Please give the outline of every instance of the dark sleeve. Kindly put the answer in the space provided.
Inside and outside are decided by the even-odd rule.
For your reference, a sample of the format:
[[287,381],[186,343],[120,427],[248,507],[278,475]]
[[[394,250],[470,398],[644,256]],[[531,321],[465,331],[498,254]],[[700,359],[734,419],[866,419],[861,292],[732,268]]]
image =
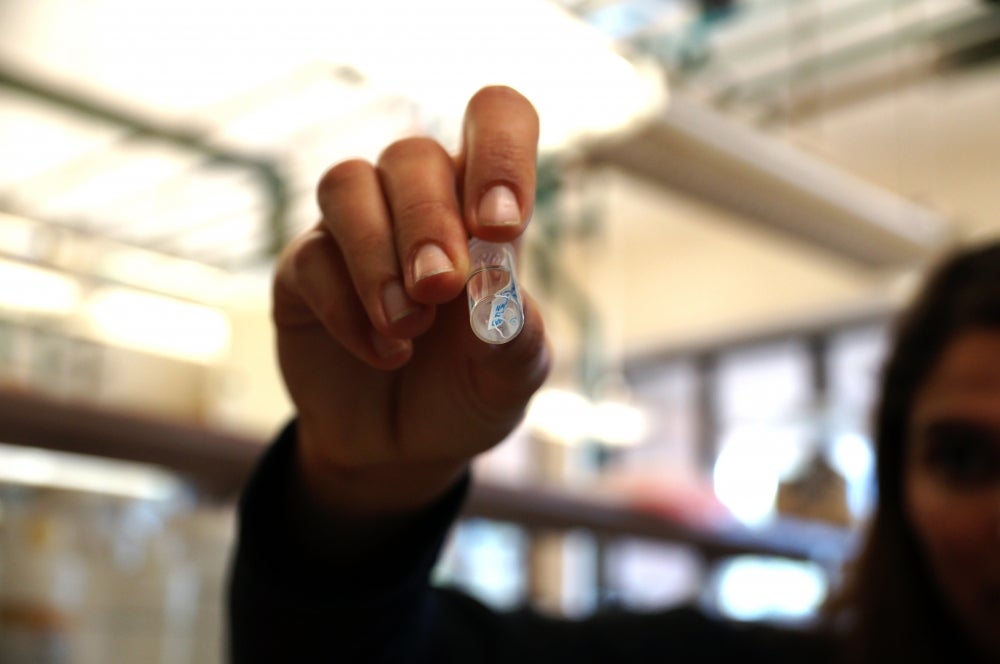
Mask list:
[[[232,662],[358,662],[445,663],[510,662],[674,662],[679,664],[738,661],[742,664],[825,661],[823,647],[810,636],[713,620],[691,607],[646,614],[606,614],[584,621],[553,620],[529,611],[499,614],[460,592],[430,587],[429,578],[445,536],[467,494],[467,478],[403,528],[370,559],[349,563],[338,559],[336,547],[310,552],[289,544],[296,541],[287,518],[295,441],[294,423],[265,454],[240,501],[238,542],[230,580],[230,654]],[[327,542],[356,535],[329,522]]]
[[335,544],[323,551],[303,551],[290,519],[296,431],[293,421],[263,455],[239,502],[236,551],[229,578],[229,651],[231,662],[416,662],[426,660],[432,597],[428,590],[428,579],[447,531],[459,509],[467,489],[467,477],[428,510],[412,519],[404,529],[364,561],[346,561],[338,558],[335,542],[355,535],[334,522],[321,525],[329,531],[321,539]]
[[775,627],[762,624],[732,622],[710,617],[696,607],[684,606],[653,612],[604,612],[584,620],[569,620],[546,617],[528,609],[500,615],[459,592],[440,590],[435,595],[442,621],[438,626],[438,637],[432,641],[432,662],[514,662],[582,664],[724,664],[832,664],[838,660],[836,641],[818,632]]

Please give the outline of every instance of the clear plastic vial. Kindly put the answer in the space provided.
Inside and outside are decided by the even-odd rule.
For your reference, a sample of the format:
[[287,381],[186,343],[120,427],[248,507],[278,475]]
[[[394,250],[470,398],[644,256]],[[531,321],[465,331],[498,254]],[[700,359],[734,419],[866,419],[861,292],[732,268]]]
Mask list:
[[471,328],[477,336],[486,343],[495,344],[507,343],[516,337],[523,327],[523,308],[515,274],[515,255],[512,245],[505,243],[491,243],[474,238],[469,241],[470,273],[466,283]]

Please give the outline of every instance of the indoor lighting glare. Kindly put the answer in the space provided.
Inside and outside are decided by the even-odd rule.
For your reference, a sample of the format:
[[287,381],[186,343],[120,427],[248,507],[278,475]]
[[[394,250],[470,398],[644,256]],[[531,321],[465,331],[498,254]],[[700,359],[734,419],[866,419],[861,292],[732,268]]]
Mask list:
[[144,146],[139,153],[136,149],[105,152],[104,163],[92,169],[72,186],[59,190],[46,193],[43,216],[56,215],[61,211],[72,213],[79,210],[92,210],[127,197],[137,191],[149,191],[158,184],[192,168],[198,163],[198,157],[176,147],[156,145]]
[[830,462],[841,474],[844,478],[851,482],[867,480],[874,471],[875,459],[872,447],[867,438],[859,433],[850,432],[838,435],[829,453]]
[[16,215],[0,212],[0,250],[10,255],[21,256],[28,256],[34,241],[38,224],[30,220]]
[[770,445],[769,431],[747,428],[733,432],[724,443],[713,470],[713,484],[716,495],[737,520],[749,526],[759,525],[770,519],[775,511],[775,503],[780,480],[781,468],[786,461],[777,457]]
[[36,449],[4,444],[0,446],[0,481],[27,486],[57,488],[149,500],[165,500],[182,494],[182,485],[167,473],[145,465],[118,461],[111,461],[67,453]]
[[837,436],[828,452],[828,458],[831,464],[844,478],[847,484],[847,506],[853,518],[862,520],[870,511],[874,503],[873,482],[876,462],[872,444],[866,436],[856,432],[846,432]]
[[827,593],[827,582],[821,568],[815,564],[753,557],[739,557],[726,564],[720,573],[718,602],[721,612],[731,618],[743,621],[770,619],[798,620],[807,618],[815,614]]
[[101,274],[114,279],[164,293],[198,300],[207,303],[221,303],[225,296],[228,273],[221,269],[194,261],[137,248],[122,246],[111,246],[102,256],[99,268]]
[[376,87],[408,97],[435,113],[458,121],[470,95],[485,84],[504,84],[516,88],[534,103],[541,119],[541,149],[558,148],[577,140],[619,129],[662,108],[666,98],[666,89],[656,68],[630,62],[612,49],[606,36],[555,4],[536,0],[508,0],[505,4],[480,0],[431,0],[419,3],[381,0],[369,3],[346,21],[356,29],[341,40],[331,40],[331,57],[356,66]]
[[609,445],[624,446],[637,444],[644,438],[647,432],[647,422],[644,413],[639,409],[624,403],[609,401],[603,401],[593,407],[591,414],[592,435],[597,439]]
[[[52,257],[53,266],[70,273],[93,274],[98,277],[136,286],[165,294],[213,304],[222,302],[227,295],[232,274],[225,270],[193,260],[124,244],[111,239],[67,231],[61,238]],[[60,273],[17,261],[0,260],[0,286],[17,285],[21,292],[12,295],[0,292],[0,304],[8,297],[16,297],[29,301],[21,308],[54,309],[48,302],[64,302],[71,298],[75,306],[80,295],[79,288],[73,279]],[[23,217],[0,212],[0,252],[15,256],[30,257],[39,236],[54,231],[50,225]],[[73,298],[53,296],[50,291],[76,293]],[[65,306],[57,306],[58,312],[67,313]]]
[[531,400],[526,418],[529,426],[537,432],[554,441],[569,444],[577,443],[589,434],[587,424],[591,410],[591,404],[583,395],[566,390],[550,388],[539,391]]
[[[275,3],[262,0],[219,0],[208,5],[198,0],[152,0],[139,4],[125,0],[100,0],[98,18],[80,27],[66,18],[51,27],[52,49],[72,50],[81,31],[100,48],[102,66],[97,84],[107,90],[131,90],[135,98],[184,118],[193,109],[218,106],[260,88],[261,81],[278,80],[307,63],[322,62],[329,66],[347,66],[361,73],[370,90],[383,97],[408,97],[421,108],[420,116],[410,116],[412,132],[428,125],[457,127],[469,96],[484,85],[501,84],[517,88],[535,104],[541,118],[541,148],[554,149],[581,138],[604,134],[661,110],[667,94],[661,70],[652,62],[637,64],[615,52],[610,39],[558,4],[543,0],[424,0],[373,0],[336,3],[306,0]],[[76,194],[107,200],[103,190]],[[154,173],[144,172],[131,177],[146,182]],[[177,35],[184,35],[184,48],[177,48]],[[216,57],[220,51],[240,57]],[[328,113],[338,109],[324,105]]]
[[96,290],[86,304],[86,316],[95,333],[106,342],[142,351],[167,355],[191,361],[210,362],[217,360],[228,348],[231,332],[228,317],[218,309],[161,296],[120,288],[109,287]]
[[73,279],[53,271],[31,265],[10,261],[0,260],[0,307],[19,311],[60,315],[66,315],[74,312],[81,298],[80,287]]
[[635,445],[646,435],[647,423],[644,414],[637,408],[620,402],[606,401],[594,404],[581,394],[567,390],[550,388],[542,390],[536,394],[529,405],[527,423],[536,432],[556,442],[572,445],[584,440],[593,440],[607,445],[618,446]]

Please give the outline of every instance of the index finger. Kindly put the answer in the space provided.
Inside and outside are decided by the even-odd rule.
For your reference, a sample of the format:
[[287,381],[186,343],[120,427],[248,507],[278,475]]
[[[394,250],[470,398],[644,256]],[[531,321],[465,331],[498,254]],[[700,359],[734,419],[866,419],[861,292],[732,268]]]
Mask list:
[[531,103],[521,94],[509,87],[495,86],[482,89],[470,99],[465,114],[462,151],[458,160],[463,170],[462,189],[463,213],[472,235],[496,242],[511,241],[521,234],[531,214],[535,195],[537,147],[539,132],[538,115]]

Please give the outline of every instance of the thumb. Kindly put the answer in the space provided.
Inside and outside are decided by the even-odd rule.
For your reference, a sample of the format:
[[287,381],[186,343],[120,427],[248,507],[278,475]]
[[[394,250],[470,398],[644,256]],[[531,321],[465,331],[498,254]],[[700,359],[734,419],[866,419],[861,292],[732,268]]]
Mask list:
[[544,383],[551,369],[552,351],[545,333],[544,323],[534,300],[522,290],[524,314],[523,328],[518,336],[510,342],[500,345],[487,344],[477,338],[465,322],[469,337],[466,341],[473,374],[473,382],[485,407],[498,414],[505,412],[520,416],[529,399]]

